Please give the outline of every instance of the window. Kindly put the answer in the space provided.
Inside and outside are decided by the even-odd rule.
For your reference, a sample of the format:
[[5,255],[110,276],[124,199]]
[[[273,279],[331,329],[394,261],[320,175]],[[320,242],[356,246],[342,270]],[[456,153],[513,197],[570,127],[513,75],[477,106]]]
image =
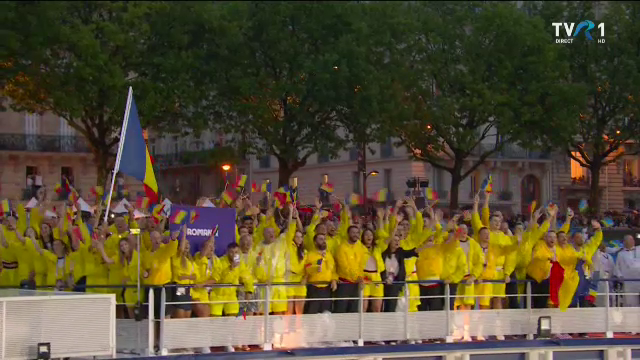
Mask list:
[[265,155],[259,159],[259,168],[263,169],[267,169],[271,167],[271,156],[269,155]]
[[390,192],[392,185],[392,169],[384,169],[383,186],[383,188],[385,188],[389,190]]
[[387,138],[387,140],[385,143],[381,143],[380,145],[381,153],[381,158],[388,158],[393,156],[393,148],[391,140],[391,138]]
[[67,179],[72,186],[74,185],[74,181],[73,170],[71,167],[67,167],[63,166],[62,168],[61,166],[61,183],[64,184],[64,179]]
[[503,170],[501,174],[500,183],[501,188],[500,186],[501,191],[510,191],[509,172],[508,170]]
[[638,178],[638,160],[632,159],[624,159],[623,162],[624,173],[623,174],[623,186],[630,187],[636,187],[640,186],[640,182]]
[[359,152],[358,148],[354,146],[354,147],[350,149],[349,154],[349,161],[357,161],[358,159]]
[[329,155],[319,154],[318,153],[317,159],[317,163],[325,163],[329,162]]
[[26,188],[30,188],[34,186],[35,184],[35,179],[37,172],[38,174],[37,167],[33,166],[32,166],[26,166]]
[[361,193],[360,181],[361,179],[360,172],[355,171],[352,174],[353,190],[352,188],[353,193],[357,193],[357,194]]
[[[572,158],[570,160],[571,176],[572,182],[576,183],[587,182],[588,172],[586,168],[582,167],[580,163]],[[577,152],[572,152],[572,154],[575,158],[581,159],[581,155]]]
[[470,186],[471,192],[470,196],[472,199],[474,195],[478,193],[479,189],[478,190],[477,178],[478,178],[477,174],[474,174],[469,177],[470,182]]

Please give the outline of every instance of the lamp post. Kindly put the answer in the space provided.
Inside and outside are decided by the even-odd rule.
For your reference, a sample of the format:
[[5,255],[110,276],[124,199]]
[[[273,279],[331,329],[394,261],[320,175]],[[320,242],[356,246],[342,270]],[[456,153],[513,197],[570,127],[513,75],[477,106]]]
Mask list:
[[228,184],[228,172],[230,171],[231,167],[231,165],[227,164],[225,164],[221,166],[221,167],[224,172],[225,178],[225,186],[224,191],[226,191]]
[[364,176],[363,183],[363,205],[366,211],[367,207],[367,203],[368,199],[367,198],[367,180],[369,176],[376,176],[380,173],[376,170],[373,170],[367,173],[363,172],[363,178]]

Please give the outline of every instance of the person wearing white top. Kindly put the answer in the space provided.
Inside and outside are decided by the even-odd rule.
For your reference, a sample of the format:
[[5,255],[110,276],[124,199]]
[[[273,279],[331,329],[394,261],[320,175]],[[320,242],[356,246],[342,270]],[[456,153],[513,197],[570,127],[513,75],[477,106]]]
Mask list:
[[635,246],[635,239],[630,235],[626,235],[624,239],[624,248],[618,253],[614,271],[615,275],[623,282],[624,296],[624,305],[628,307],[638,307],[640,304],[640,281],[627,281],[624,279],[640,279],[640,249]]
[[[593,265],[593,270],[592,279],[595,280],[597,279],[602,280],[611,278],[614,273],[614,265],[613,256],[607,252],[606,244],[602,243],[599,248],[599,250],[595,253],[592,261]],[[608,287],[610,295],[611,291],[610,283],[605,281],[599,281],[597,287],[596,306],[601,307],[606,307],[605,295]],[[609,300],[612,307],[613,305],[613,296],[611,294]]]

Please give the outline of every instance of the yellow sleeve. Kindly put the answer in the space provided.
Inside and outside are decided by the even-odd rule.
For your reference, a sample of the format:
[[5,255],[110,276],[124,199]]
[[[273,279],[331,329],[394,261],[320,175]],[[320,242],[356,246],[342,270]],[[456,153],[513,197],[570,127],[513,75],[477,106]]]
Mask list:
[[466,259],[467,261],[464,251],[460,248],[456,248],[456,260],[457,265],[455,269],[451,275],[451,282],[455,283],[459,283],[463,279],[467,272]]
[[563,233],[568,234],[570,229],[570,222],[568,219],[562,226],[559,230],[560,231],[565,232]]
[[483,204],[482,213],[482,222],[483,226],[489,226],[490,216],[490,212],[488,204],[484,205]]
[[549,260],[549,258],[548,254],[545,250],[545,248],[544,243],[540,243],[534,247],[533,252],[532,258],[536,260],[544,261]]
[[240,238],[239,230],[237,224],[235,224],[235,233],[236,237],[235,235],[236,242],[239,242]]
[[285,233],[284,239],[287,245],[292,243],[293,239],[294,239],[297,228],[297,225],[295,221],[291,221],[291,222],[288,226]]
[[585,252],[587,259],[591,259],[592,258],[599,247],[603,239],[603,233],[601,229],[599,229],[588,242],[588,243],[584,245]]
[[31,209],[30,214],[30,223],[36,232],[37,235],[40,236],[42,217],[40,213],[40,209],[37,207]]
[[549,230],[550,226],[550,222],[549,220],[545,220],[541,226],[536,226],[531,232],[529,241],[530,240],[533,244],[537,243],[537,241],[541,239],[544,234]]
[[420,236],[422,235],[424,228],[424,221],[422,213],[418,211],[417,210],[415,218],[411,220],[411,227],[410,234],[414,237],[414,243],[419,240]]
[[390,216],[388,221],[385,225],[386,229],[384,230],[388,233],[390,233],[390,232],[393,227],[393,226],[397,226],[397,218],[395,214],[394,214]]
[[474,234],[477,234],[480,229],[484,226],[482,222],[478,213],[473,211],[471,219],[471,223],[473,230]]
[[348,229],[350,225],[350,221],[349,214],[347,210],[346,206],[342,208],[340,216],[340,224],[338,229],[337,230],[337,235],[341,238],[347,238],[348,233]]
[[168,243],[170,244],[165,244],[161,245],[159,249],[157,250],[158,254],[158,261],[166,261],[170,259],[176,255],[177,253],[178,246],[179,242],[178,240],[172,240]]
[[18,217],[16,225],[17,230],[23,235],[27,228],[27,215],[26,210],[23,204],[18,204],[16,210]]
[[507,253],[506,256],[504,266],[504,271],[505,275],[511,275],[515,269],[517,262],[517,254],[514,249],[511,253]]
[[304,244],[305,248],[309,251],[311,251],[315,248],[314,244],[313,239],[315,235],[315,228],[320,222],[320,216],[316,214],[314,214],[312,218],[311,222],[306,228],[306,233],[304,239]]

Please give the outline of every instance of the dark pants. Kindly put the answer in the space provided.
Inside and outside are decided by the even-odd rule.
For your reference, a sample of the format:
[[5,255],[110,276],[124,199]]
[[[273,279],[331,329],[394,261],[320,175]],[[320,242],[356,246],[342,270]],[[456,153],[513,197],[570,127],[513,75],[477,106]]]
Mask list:
[[[304,314],[314,314],[323,313],[331,310],[331,291],[329,286],[322,287],[318,287],[313,285],[307,284],[307,294],[306,299],[304,306]],[[321,300],[310,300],[312,299],[323,299]]]
[[442,284],[434,284],[436,285],[424,286],[420,286],[420,294],[421,298],[420,300],[419,311],[436,311],[444,309],[444,288]]
[[532,292],[532,307],[537,309],[546,308],[548,307],[549,294],[550,290],[550,286],[549,279],[546,279],[539,283],[534,280],[531,284]]
[[390,285],[384,285],[384,291],[383,312],[395,312],[396,310],[398,300],[398,296],[403,287],[403,284],[394,284]]
[[455,310],[455,303],[457,291],[457,288],[458,284],[449,284],[449,296],[450,310]]
[[336,298],[352,298],[347,300],[334,300],[334,313],[352,313],[359,312],[359,285],[350,283],[342,283],[338,285],[338,286],[334,296]]
[[507,296],[508,308],[511,309],[519,309],[521,308],[518,295],[518,286],[517,279],[514,272],[510,277],[510,282],[506,284],[506,288],[505,291]]
[[74,286],[73,291],[76,292],[86,292],[86,276],[84,276],[77,280]]

